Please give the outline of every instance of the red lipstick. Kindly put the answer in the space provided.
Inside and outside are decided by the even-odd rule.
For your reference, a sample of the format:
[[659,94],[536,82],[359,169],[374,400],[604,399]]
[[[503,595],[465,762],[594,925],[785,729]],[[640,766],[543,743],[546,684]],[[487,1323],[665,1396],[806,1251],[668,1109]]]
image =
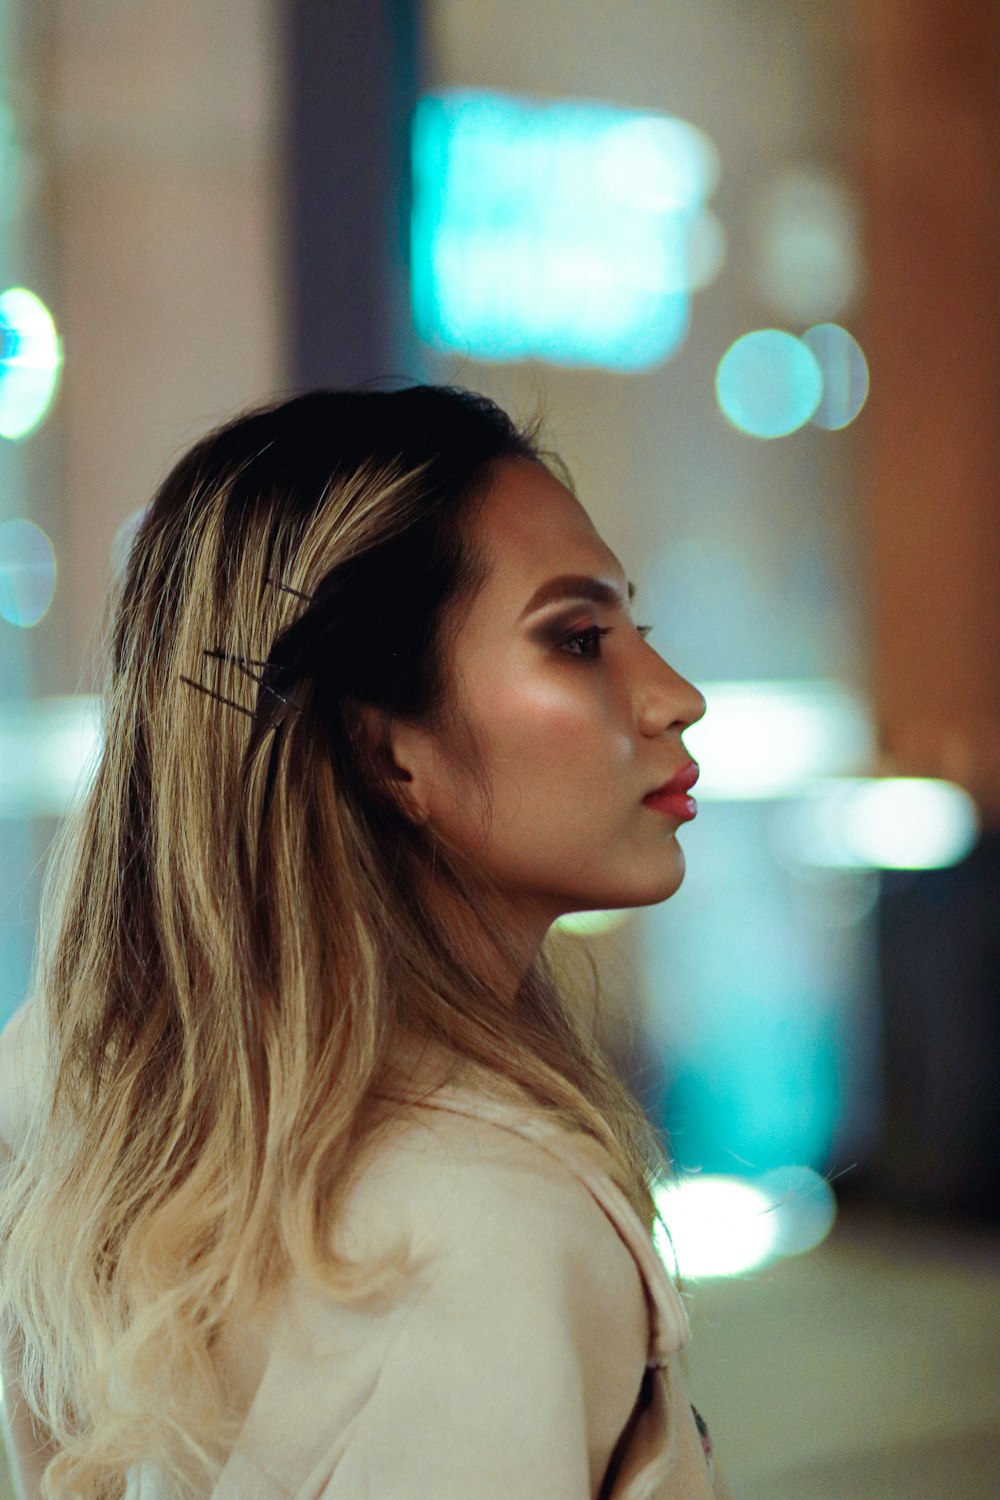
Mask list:
[[694,798],[687,794],[696,782],[700,773],[698,765],[694,761],[690,761],[670,780],[646,795],[642,800],[644,805],[654,810],[671,815],[682,821],[693,819],[697,813],[697,804]]

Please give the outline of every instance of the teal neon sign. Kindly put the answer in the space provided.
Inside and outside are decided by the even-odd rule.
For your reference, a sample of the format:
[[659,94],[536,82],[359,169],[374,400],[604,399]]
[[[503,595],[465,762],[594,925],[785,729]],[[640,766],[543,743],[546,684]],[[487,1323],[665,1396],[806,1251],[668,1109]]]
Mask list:
[[692,234],[719,173],[716,150],[703,132],[679,119],[595,102],[540,100],[475,91],[455,91],[423,97],[415,111],[412,135],[411,295],[416,332],[430,346],[493,362],[537,358],[560,364],[639,370],[667,360],[682,344],[690,322]]

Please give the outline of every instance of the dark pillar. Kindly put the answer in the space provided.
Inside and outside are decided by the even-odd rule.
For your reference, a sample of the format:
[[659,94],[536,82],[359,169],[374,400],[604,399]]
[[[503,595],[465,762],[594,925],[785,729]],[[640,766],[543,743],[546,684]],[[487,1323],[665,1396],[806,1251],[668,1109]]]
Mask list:
[[969,858],[953,868],[915,872],[883,872],[879,913],[879,971],[883,1002],[884,1128],[871,1171],[869,1187],[909,1208],[997,1223],[1000,1216],[1000,834],[989,829]]
[[285,185],[290,368],[293,387],[350,385],[380,377],[415,378],[409,305],[409,135],[411,114],[419,92],[418,0],[290,0],[282,10],[286,32]]

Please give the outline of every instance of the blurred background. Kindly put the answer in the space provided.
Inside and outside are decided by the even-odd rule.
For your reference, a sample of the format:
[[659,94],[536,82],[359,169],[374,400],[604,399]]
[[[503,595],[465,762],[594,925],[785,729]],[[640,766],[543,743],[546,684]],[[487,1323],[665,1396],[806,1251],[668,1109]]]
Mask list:
[[568,463],[581,500],[639,588],[635,609],[658,651],[705,692],[709,711],[685,740],[701,767],[698,820],[681,831],[689,869],[678,895],[657,909],[587,914],[559,925],[568,971],[589,955],[601,980],[597,1024],[616,1063],[671,1139],[679,1178],[660,1192],[692,1312],[690,1382],[740,1500],[949,1500],[1000,1495],[1000,475],[1000,91],[1000,17],[990,0],[478,0],[3,0],[0,35],[0,1023],[25,999],[46,850],[97,749],[104,596],[152,490],[191,441],[245,405],[314,385],[445,380],[488,392],[520,418],[545,409],[548,441]]

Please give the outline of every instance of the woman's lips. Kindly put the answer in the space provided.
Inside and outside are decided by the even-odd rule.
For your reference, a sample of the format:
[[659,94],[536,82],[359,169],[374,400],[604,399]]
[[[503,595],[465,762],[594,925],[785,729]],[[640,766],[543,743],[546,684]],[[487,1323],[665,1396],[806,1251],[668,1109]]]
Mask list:
[[688,793],[699,777],[699,767],[694,761],[690,761],[669,781],[643,798],[643,803],[651,809],[666,813],[682,820],[693,819],[697,813],[697,802]]
[[697,804],[694,798],[682,792],[654,792],[643,799],[643,804],[653,810],[671,815],[681,820],[691,820],[697,815]]

